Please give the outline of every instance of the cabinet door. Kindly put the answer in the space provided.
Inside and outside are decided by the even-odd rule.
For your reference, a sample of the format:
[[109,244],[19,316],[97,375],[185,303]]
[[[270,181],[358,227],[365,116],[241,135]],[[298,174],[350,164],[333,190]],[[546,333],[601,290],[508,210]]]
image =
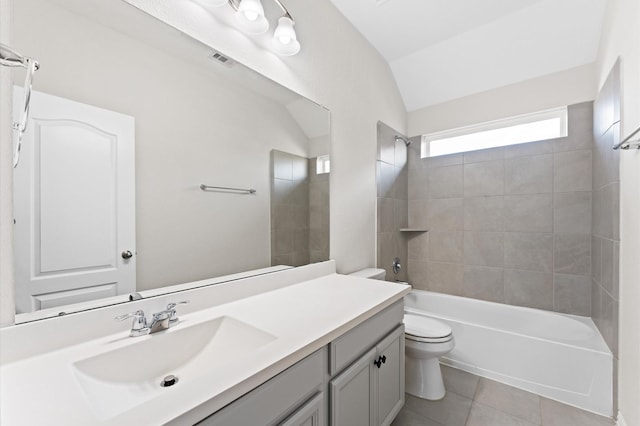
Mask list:
[[282,423],[278,426],[319,426],[323,425],[323,414],[324,400],[323,393],[320,392],[301,407]]
[[331,426],[374,426],[374,377],[376,367],[373,363],[377,349],[373,348],[354,363],[341,374],[330,382]]
[[377,345],[377,354],[376,359],[384,356],[385,362],[381,364],[379,368],[374,366],[377,374],[376,381],[377,388],[375,408],[376,414],[377,424],[385,426],[389,426],[404,404],[405,357],[404,350],[404,325],[400,325]]

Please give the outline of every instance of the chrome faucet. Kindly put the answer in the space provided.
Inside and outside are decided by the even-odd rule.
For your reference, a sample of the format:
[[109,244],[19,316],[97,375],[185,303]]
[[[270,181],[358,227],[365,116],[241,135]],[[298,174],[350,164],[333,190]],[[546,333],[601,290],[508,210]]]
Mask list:
[[153,314],[151,320],[152,321],[147,320],[145,313],[141,310],[115,317],[116,320],[121,321],[129,318],[133,318],[130,334],[131,337],[135,337],[150,334],[167,329],[179,323],[175,307],[179,304],[186,304],[190,301],[182,301],[175,303],[173,302],[168,304],[165,310]]

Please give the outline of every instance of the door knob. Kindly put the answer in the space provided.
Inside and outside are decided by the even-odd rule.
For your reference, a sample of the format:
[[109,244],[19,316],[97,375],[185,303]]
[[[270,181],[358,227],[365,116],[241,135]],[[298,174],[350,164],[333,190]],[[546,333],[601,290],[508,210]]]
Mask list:
[[121,255],[124,260],[129,259],[133,257],[133,253],[129,250],[125,250],[127,251],[123,251]]

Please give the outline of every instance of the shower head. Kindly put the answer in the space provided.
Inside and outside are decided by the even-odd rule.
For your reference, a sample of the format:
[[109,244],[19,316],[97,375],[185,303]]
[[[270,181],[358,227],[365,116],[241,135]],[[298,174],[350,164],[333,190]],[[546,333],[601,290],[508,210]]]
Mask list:
[[411,143],[411,141],[404,137],[399,135],[395,135],[395,140],[396,142],[400,141],[404,142],[406,146],[409,146]]

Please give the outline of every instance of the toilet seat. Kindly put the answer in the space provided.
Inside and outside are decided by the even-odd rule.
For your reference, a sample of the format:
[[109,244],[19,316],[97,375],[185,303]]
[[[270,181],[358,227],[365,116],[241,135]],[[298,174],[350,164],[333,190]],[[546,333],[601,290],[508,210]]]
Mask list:
[[405,338],[412,341],[430,343],[437,343],[446,342],[452,339],[452,331],[450,326],[440,321],[424,316],[409,314],[404,314],[405,334]]
[[451,335],[445,337],[439,338],[431,338],[419,337],[406,334],[405,335],[405,339],[407,340],[416,342],[421,343],[443,343],[451,341],[453,336]]

